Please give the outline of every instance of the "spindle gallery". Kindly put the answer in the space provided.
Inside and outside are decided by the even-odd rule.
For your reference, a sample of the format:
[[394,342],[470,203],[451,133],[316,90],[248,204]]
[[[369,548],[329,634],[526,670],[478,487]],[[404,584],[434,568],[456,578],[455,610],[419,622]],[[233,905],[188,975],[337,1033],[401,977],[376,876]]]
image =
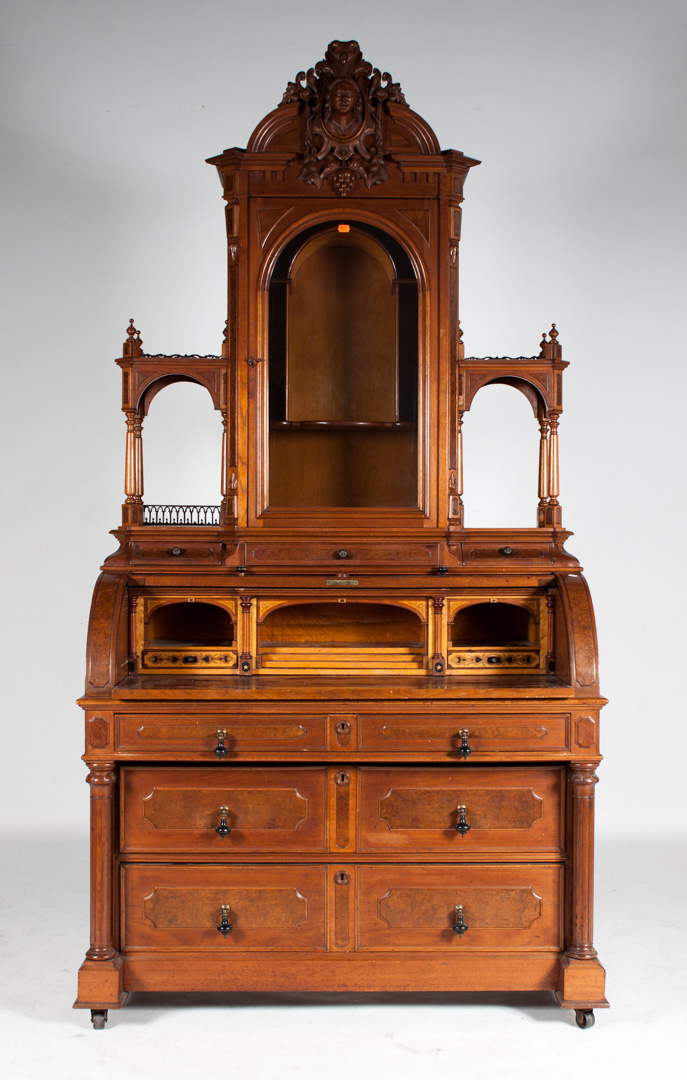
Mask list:
[[[558,477],[558,435],[565,367],[558,330],[553,325],[528,357],[466,357],[458,313],[459,245],[464,183],[476,160],[440,147],[429,124],[409,108],[399,84],[365,60],[356,42],[333,41],[320,62],[288,84],[281,103],[258,124],[245,150],[229,149],[208,161],[219,173],[226,205],[228,309],[219,355],[162,355],[146,351],[141,331],[130,321],[120,359],[126,432],[125,497],[116,553],[106,558],[92,604],[84,708],[91,811],[91,942],[79,974],[77,1007],[90,1010],[96,1029],[135,991],[548,991],[587,1028],[605,1002],[604,974],[592,942],[593,826],[600,708],[594,616],[579,564],[566,550]],[[532,528],[465,528],[462,421],[480,390],[496,382],[523,394],[533,410],[532,436],[539,444],[539,474],[532,478]],[[143,498],[143,428],[154,396],[178,381],[197,383],[212,399],[222,440],[217,506],[147,505]]]

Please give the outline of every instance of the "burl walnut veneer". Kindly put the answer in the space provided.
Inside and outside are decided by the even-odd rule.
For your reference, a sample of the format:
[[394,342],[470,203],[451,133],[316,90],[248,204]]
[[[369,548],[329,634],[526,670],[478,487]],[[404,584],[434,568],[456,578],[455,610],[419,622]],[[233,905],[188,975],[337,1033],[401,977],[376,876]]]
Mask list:
[[[228,246],[228,317],[220,356],[147,354],[132,319],[121,358],[126,436],[125,501],[117,551],[106,560],[92,602],[84,698],[91,809],[91,944],[79,974],[77,1007],[90,1009],[96,1027],[134,991],[552,991],[585,1028],[604,1001],[604,974],[592,943],[593,825],[600,710],[593,611],[578,562],[565,550],[558,487],[558,434],[564,367],[555,325],[532,357],[466,358],[458,318],[458,258],[463,184],[475,160],[440,148],[429,124],[409,109],[399,85],[364,60],[356,42],[331,42],[323,61],[288,85],[281,104],[258,125],[246,150],[230,149],[212,159],[224,189]],[[462,494],[462,418],[483,385],[504,383],[525,394],[534,412],[540,461],[535,525],[530,529],[465,529]],[[142,427],[154,395],[180,380],[205,387],[223,424],[220,506],[150,506],[143,503]]]

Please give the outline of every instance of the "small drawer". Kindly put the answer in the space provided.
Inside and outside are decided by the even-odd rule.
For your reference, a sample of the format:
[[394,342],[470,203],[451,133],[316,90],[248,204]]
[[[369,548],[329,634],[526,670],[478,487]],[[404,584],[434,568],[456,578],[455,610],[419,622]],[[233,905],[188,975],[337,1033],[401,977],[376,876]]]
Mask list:
[[562,767],[501,769],[470,766],[456,767],[436,766],[432,768],[360,768],[360,852],[437,852],[464,858],[475,852],[512,853],[526,851],[560,853],[563,849],[563,813],[564,771]]
[[121,800],[122,828],[121,851],[126,852],[186,852],[209,853],[231,858],[233,853],[275,851],[304,852],[325,850],[326,768],[250,768],[219,766],[213,768],[156,768],[125,766],[122,770]]
[[305,542],[296,544],[272,543],[267,542],[246,545],[246,560],[248,565],[317,564],[339,570],[351,565],[379,564],[397,566],[436,565],[439,560],[437,544],[406,544],[350,542],[344,540],[340,542]]
[[568,748],[569,714],[549,714],[537,716],[500,715],[496,716],[454,715],[410,715],[404,716],[362,715],[359,720],[361,735],[361,749],[392,752],[449,752],[458,759],[470,756],[459,753],[465,742],[472,754],[480,755],[506,752],[540,753],[565,752]]
[[502,951],[562,949],[561,901],[563,868],[559,864],[535,866],[410,866],[397,864],[393,866],[362,866],[358,868],[358,891],[360,899],[358,946],[360,950],[446,950],[497,949]]
[[527,670],[539,672],[541,667],[540,651],[535,648],[531,649],[492,647],[477,649],[448,649],[447,666],[449,670],[470,671],[471,675],[477,672],[492,675],[497,672],[522,672]]
[[202,672],[216,673],[236,669],[238,665],[238,655],[236,651],[199,646],[195,648],[150,648],[141,650],[141,670],[146,672],[167,671],[189,672],[195,674]]
[[552,563],[551,545],[547,543],[528,543],[524,544],[490,543],[479,542],[474,544],[462,543],[463,559],[464,564],[490,562],[505,565],[511,562],[538,563]]
[[223,715],[190,717],[181,715],[131,714],[117,714],[116,719],[116,745],[118,750],[138,753],[183,752],[190,754],[205,754],[210,761],[217,761],[218,732],[225,732],[222,741],[226,752],[222,757],[225,762],[238,753],[248,751],[283,751],[324,750],[326,746],[326,717],[322,715],[251,715],[244,712],[240,715]]
[[219,563],[221,555],[221,544],[179,544],[170,541],[165,544],[157,543],[135,543],[131,544],[132,562],[168,562],[178,564],[188,564]]
[[185,950],[217,952],[224,949],[230,964],[230,954],[236,950],[314,951],[326,949],[325,918],[325,869],[320,866],[280,866],[250,867],[154,865],[124,864],[121,869],[122,951],[158,950],[167,953]]

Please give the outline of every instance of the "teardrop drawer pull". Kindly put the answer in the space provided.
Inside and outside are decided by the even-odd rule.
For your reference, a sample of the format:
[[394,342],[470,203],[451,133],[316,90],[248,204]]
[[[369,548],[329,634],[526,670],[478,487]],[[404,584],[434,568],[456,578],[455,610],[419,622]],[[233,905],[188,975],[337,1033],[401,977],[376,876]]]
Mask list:
[[229,810],[227,806],[221,806],[219,809],[220,819],[220,823],[215,829],[219,836],[223,838],[231,832],[231,828],[227,823],[227,818]]
[[469,927],[465,922],[463,916],[463,905],[455,905],[455,912],[456,920],[453,926],[454,931],[462,938],[463,934],[468,931]]
[[217,729],[216,736],[218,740],[218,744],[214,751],[220,761],[221,761],[223,756],[227,753],[224,743],[227,733],[225,729]]
[[471,828],[470,824],[466,820],[466,805],[458,805],[456,809],[459,816],[459,819],[455,826],[456,830],[460,832],[462,838],[464,838],[466,834]]
[[459,731],[458,734],[461,739],[461,745],[458,749],[458,753],[465,759],[472,753],[472,749],[468,744],[469,730],[465,728]]
[[221,910],[221,921],[217,928],[218,931],[222,934],[224,938],[233,930],[233,925],[229,922],[228,918],[230,911],[230,905],[222,905]]

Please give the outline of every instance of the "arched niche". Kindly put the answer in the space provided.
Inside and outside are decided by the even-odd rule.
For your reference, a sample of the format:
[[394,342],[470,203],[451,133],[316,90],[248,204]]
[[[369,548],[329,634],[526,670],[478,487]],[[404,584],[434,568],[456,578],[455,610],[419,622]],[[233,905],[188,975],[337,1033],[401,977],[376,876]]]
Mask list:
[[148,621],[147,640],[151,646],[162,647],[169,645],[202,646],[230,646],[234,640],[234,624],[227,610],[217,605],[198,601],[191,604],[187,601],[162,604],[154,609]]
[[537,641],[537,626],[533,611],[524,606],[506,602],[492,603],[488,601],[467,605],[457,611],[449,629],[450,644],[454,647],[482,648],[487,647],[519,647],[531,645]]
[[499,380],[480,387],[463,419],[463,449],[465,524],[469,527],[534,527],[537,523],[539,448],[539,427],[535,417],[543,414],[544,407],[537,389],[522,380]]
[[324,601],[283,605],[270,612],[263,621],[259,632],[261,645],[302,645],[306,647],[316,644],[345,649],[355,646],[362,648],[390,645],[418,649],[423,645],[425,633],[422,621],[417,613],[398,605],[379,603],[357,603],[349,600],[344,604]]
[[144,424],[143,442],[144,448],[145,504],[217,505],[221,503],[222,415],[215,409],[207,389],[188,378],[169,376],[152,384],[146,392],[149,411]]
[[418,282],[409,256],[397,241],[377,227],[351,220],[320,223],[301,232],[286,245],[275,262],[268,288],[269,320],[268,378],[270,438],[269,443],[269,506],[274,507],[318,506],[327,507],[414,507],[418,505],[418,467],[417,434],[419,381],[418,358]]

